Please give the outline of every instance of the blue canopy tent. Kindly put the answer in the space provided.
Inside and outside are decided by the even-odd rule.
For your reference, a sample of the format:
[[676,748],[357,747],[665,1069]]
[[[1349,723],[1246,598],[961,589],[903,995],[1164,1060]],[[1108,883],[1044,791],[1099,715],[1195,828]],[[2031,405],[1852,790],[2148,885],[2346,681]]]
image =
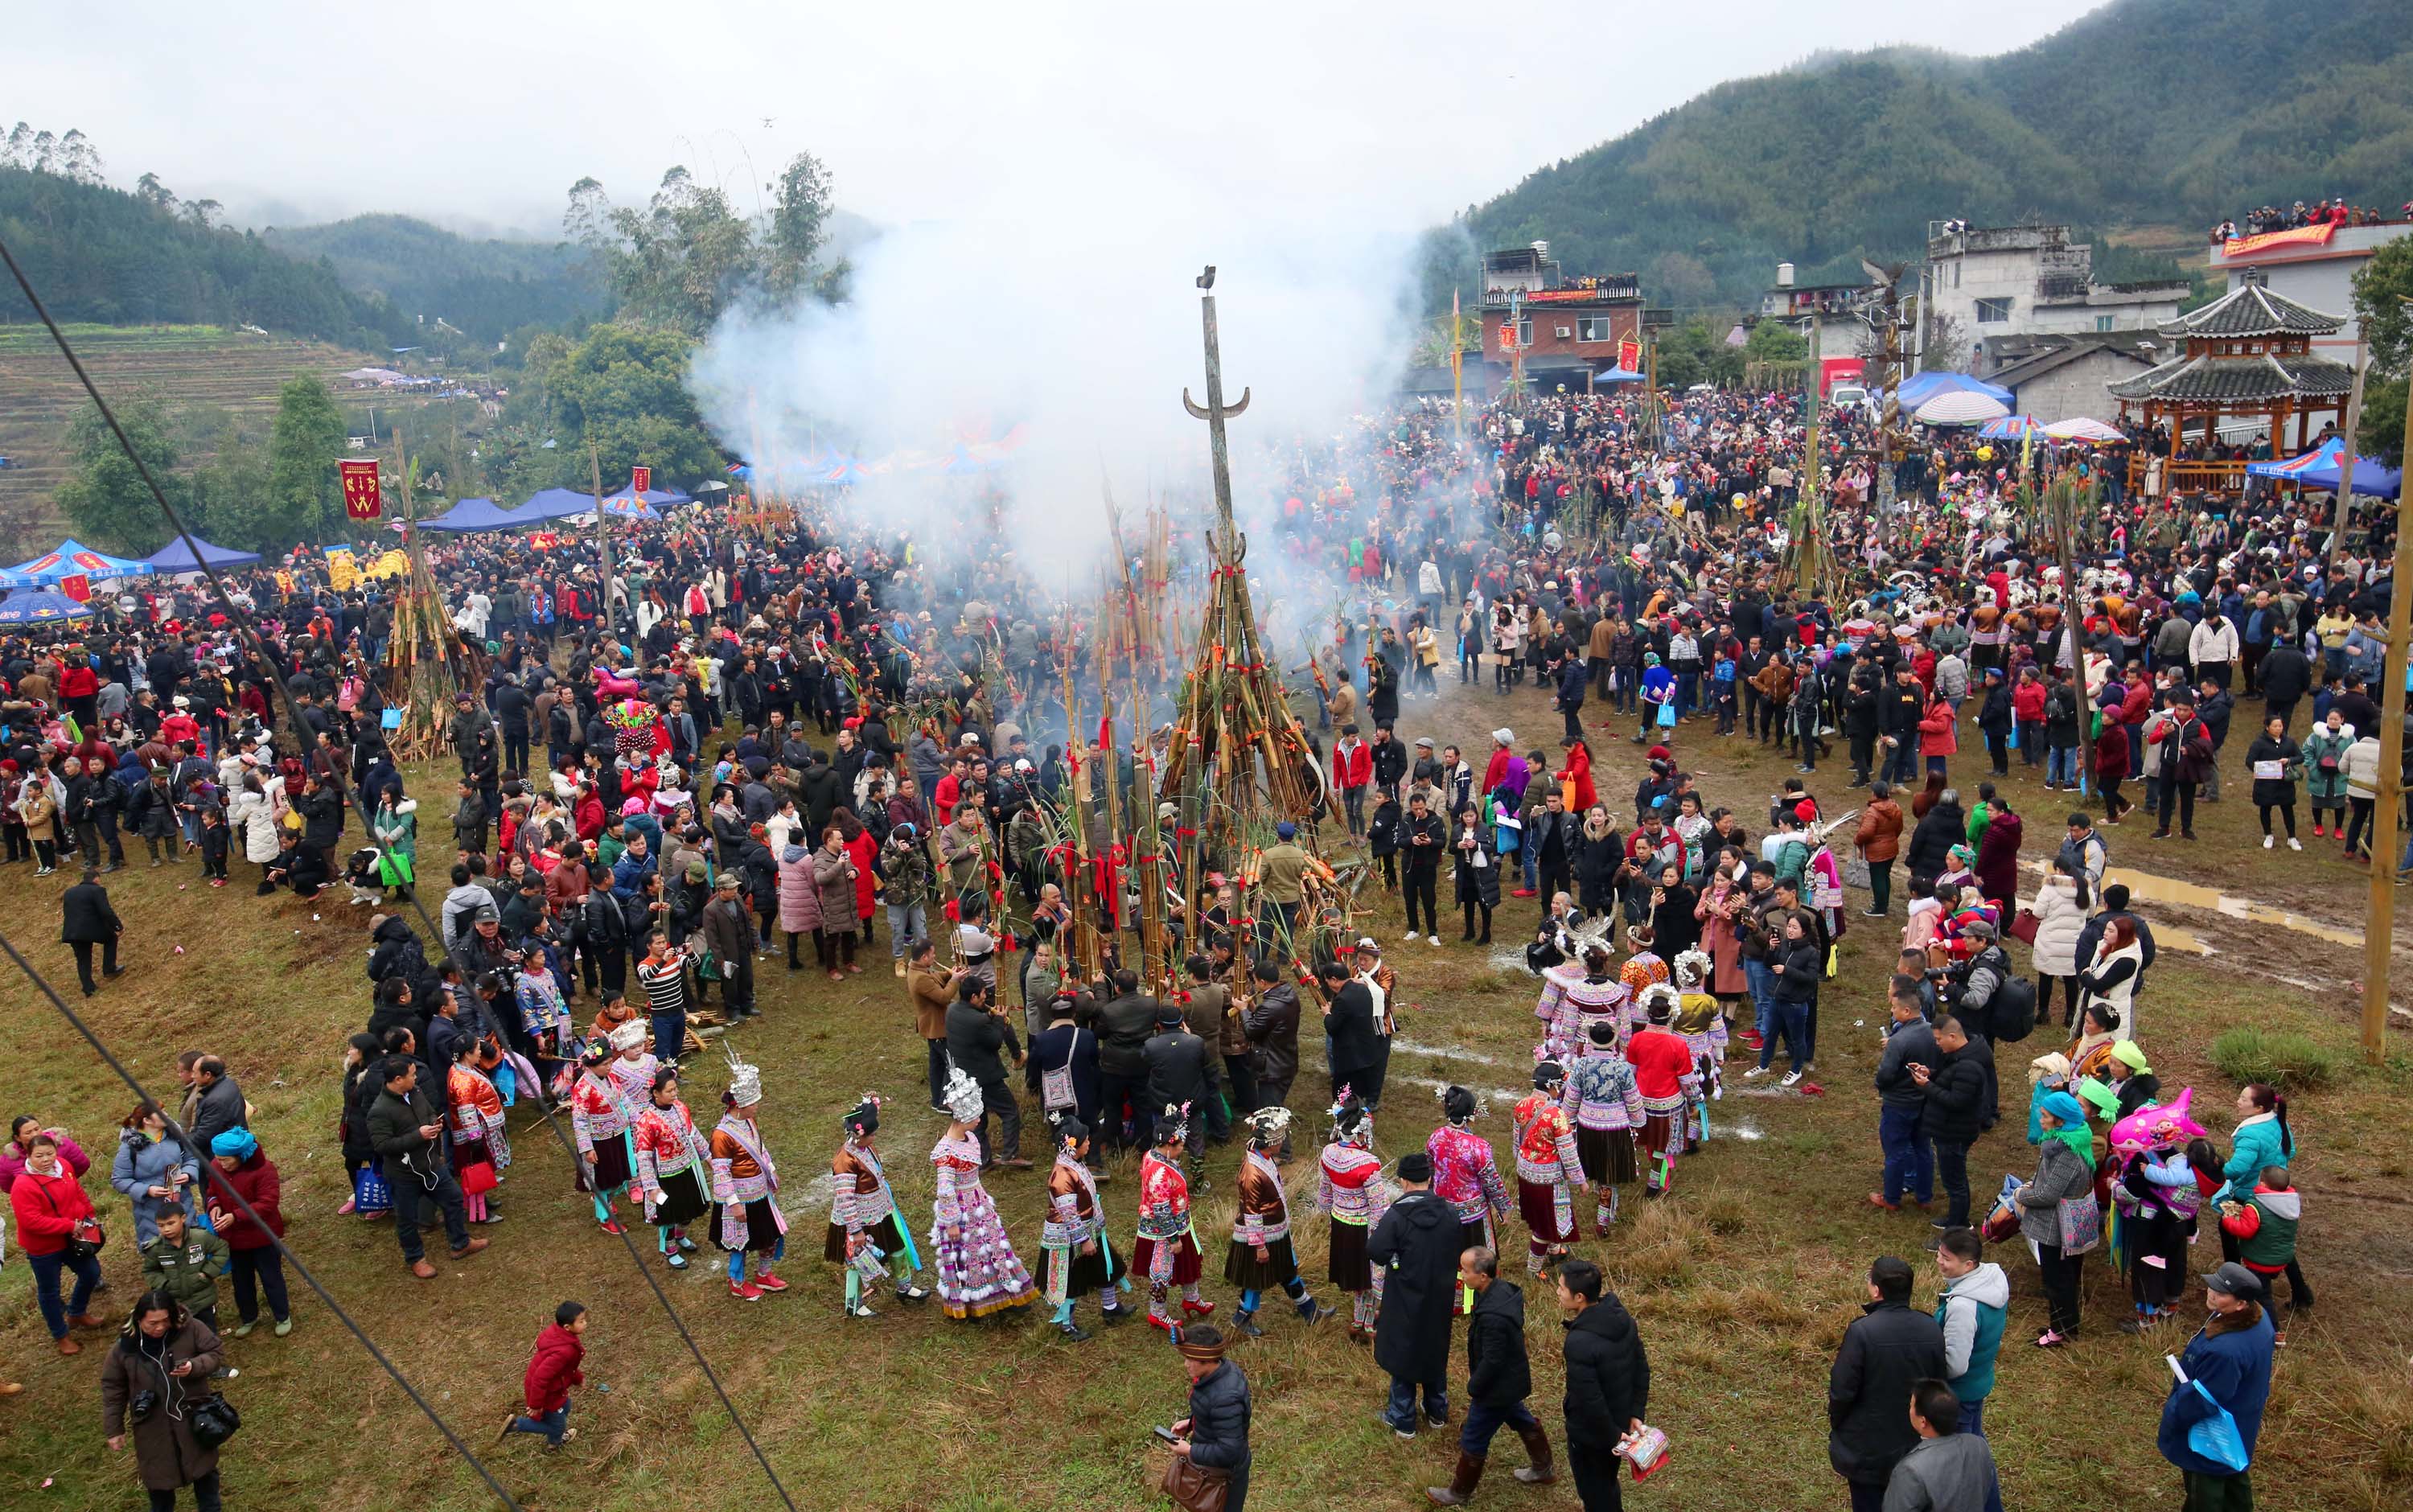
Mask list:
[[[683,491],[673,489],[646,489],[641,495],[625,487],[603,498],[603,506],[614,518],[629,519],[659,520],[663,517],[655,506],[692,503],[691,496]],[[590,498],[587,508],[590,512],[594,505]]]
[[[2293,458],[2248,464],[2249,475],[2294,482],[2310,489],[2336,491],[2342,477],[2343,438],[2333,437],[2312,451]],[[2389,468],[2376,459],[2357,454],[2352,492],[2375,497],[2398,497],[2401,493],[2401,470]]]
[[1618,384],[1646,382],[1646,375],[1618,366],[1612,366],[1592,376],[1594,382]]
[[524,524],[534,524],[593,512],[596,501],[593,495],[565,488],[552,488],[538,492],[511,513],[513,519]]
[[91,615],[95,611],[91,607],[59,593],[44,590],[22,591],[0,602],[0,624],[19,624],[60,621]]
[[1991,398],[2008,408],[2015,403],[2013,392],[1961,373],[1934,371],[1919,374],[1906,379],[1898,388],[1898,404],[1904,413],[1913,412],[1933,398],[1947,393],[1964,393],[1979,394]]
[[463,498],[443,515],[417,522],[420,528],[441,533],[469,533],[522,527],[533,522],[501,508],[490,497]]
[[199,571],[203,564],[213,568],[246,565],[261,560],[259,554],[224,548],[196,537],[193,541],[200,548],[200,560],[196,560],[193,551],[181,536],[145,559],[154,571],[163,573],[177,573]]
[[114,556],[94,550],[70,538],[47,554],[0,571],[0,587],[50,586],[68,577],[81,575],[95,578],[148,576],[155,571],[142,560]]

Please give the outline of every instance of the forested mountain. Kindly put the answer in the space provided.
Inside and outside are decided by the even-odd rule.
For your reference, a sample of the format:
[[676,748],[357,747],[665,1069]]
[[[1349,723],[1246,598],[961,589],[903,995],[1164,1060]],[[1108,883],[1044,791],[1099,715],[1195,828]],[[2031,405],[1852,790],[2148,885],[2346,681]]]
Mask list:
[[1655,303],[1754,302],[1780,259],[1799,263],[1803,282],[1855,275],[1859,254],[1915,255],[1931,218],[2004,225],[2030,216],[2095,227],[2204,227],[2257,205],[2338,196],[2391,211],[2413,192],[2413,0],[2119,0],[2021,52],[1976,61],[1902,49],[1819,57],[1779,74],[1725,83],[1611,141],[1535,171],[1512,191],[1471,209],[1434,240],[1427,289],[1445,304],[1451,281],[1472,288],[1476,252],[1546,238],[1570,272],[1639,271]]
[[[40,170],[0,162],[0,231],[53,315],[63,320],[111,323],[253,324],[271,331],[375,349],[407,338],[408,322],[383,301],[348,291],[329,264],[287,258],[258,236],[214,225],[214,202],[185,203],[147,174],[134,192],[122,191],[60,164]],[[0,284],[0,322],[31,320],[32,310],[10,280]]]
[[271,229],[261,234],[266,244],[301,259],[326,259],[348,289],[382,294],[404,316],[445,322],[481,342],[491,343],[528,325],[558,326],[600,317],[608,311],[609,300],[585,251],[566,245],[464,237],[412,216],[376,214],[317,226]]

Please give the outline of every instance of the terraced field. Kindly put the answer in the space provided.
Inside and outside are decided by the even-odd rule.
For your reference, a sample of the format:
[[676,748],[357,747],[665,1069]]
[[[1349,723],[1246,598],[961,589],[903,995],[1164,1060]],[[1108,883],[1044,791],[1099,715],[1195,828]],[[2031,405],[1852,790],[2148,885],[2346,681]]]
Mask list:
[[[371,363],[369,356],[313,341],[205,326],[114,327],[76,325],[67,332],[95,378],[110,395],[143,388],[156,392],[173,410],[195,405],[234,413],[273,411],[278,388],[296,374],[316,373],[342,392],[334,375]],[[52,496],[65,477],[67,427],[84,398],[73,373],[39,326],[0,326],[0,454],[10,462],[0,473],[0,501],[32,501],[46,527],[60,523]],[[187,448],[184,460],[188,467],[207,460],[207,452]]]

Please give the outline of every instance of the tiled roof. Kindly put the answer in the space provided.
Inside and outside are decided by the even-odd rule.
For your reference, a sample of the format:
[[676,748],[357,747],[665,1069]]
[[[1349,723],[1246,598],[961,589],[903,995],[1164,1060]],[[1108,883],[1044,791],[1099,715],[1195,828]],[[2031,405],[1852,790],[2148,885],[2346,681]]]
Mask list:
[[2108,385],[2110,393],[2120,399],[2170,402],[2215,402],[2243,406],[2290,397],[2333,397],[2351,389],[2352,370],[2325,357],[2306,355],[2266,355],[2241,357],[2181,356],[2130,378]]
[[2236,338],[2287,334],[2312,335],[2332,334],[2343,327],[2344,318],[2319,312],[2271,290],[2267,286],[2251,283],[2240,286],[2213,303],[2160,327],[2166,335],[2212,338]]

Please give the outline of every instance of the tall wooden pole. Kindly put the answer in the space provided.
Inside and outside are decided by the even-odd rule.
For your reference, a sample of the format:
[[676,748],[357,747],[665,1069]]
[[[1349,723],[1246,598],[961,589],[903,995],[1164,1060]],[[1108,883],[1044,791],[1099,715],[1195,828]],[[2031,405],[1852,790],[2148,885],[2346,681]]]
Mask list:
[[[2402,779],[2408,636],[2413,636],[2413,598],[2405,587],[2413,578],[2413,528],[2409,528],[2404,498],[2400,493],[2390,616],[2390,656],[2385,663],[2378,786],[2371,834],[2370,890],[2364,941],[2363,1001],[2361,1019],[2361,1045],[2366,1060],[2376,1065],[2383,1061],[2393,932],[2397,828],[2404,790]],[[2406,441],[2413,446],[2413,406],[2407,406]],[[2354,437],[2349,431],[2345,457],[2352,459]],[[2345,499],[2346,479],[2341,476],[2341,500]]]
[[[2340,556],[2351,509],[2353,474],[2358,446],[2358,434],[2366,377],[2363,337],[2358,334],[2354,374],[2344,420],[2344,442],[2339,464],[2340,476],[2332,527],[2326,554],[2327,562],[2333,567]],[[2275,431],[2272,441],[2274,458],[2278,453],[2278,437]]]
[[607,519],[600,484],[600,448],[590,442],[591,481],[595,503],[596,535],[600,572],[599,591],[599,611],[606,635],[615,635],[615,624],[612,610],[613,574]]

